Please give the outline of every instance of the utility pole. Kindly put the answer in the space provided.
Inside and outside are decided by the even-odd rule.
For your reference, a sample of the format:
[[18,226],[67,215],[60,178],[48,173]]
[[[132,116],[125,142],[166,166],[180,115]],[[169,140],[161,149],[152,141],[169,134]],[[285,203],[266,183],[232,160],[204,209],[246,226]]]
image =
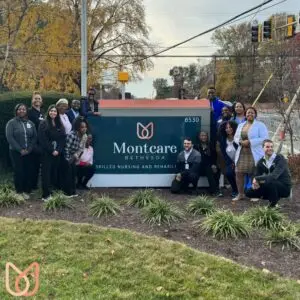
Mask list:
[[214,69],[213,76],[214,88],[216,85],[216,62],[217,64],[216,60],[216,56],[214,56]]
[[87,73],[88,69],[87,62],[88,59],[87,54],[87,0],[82,0],[81,17],[81,96],[86,97],[87,95]]

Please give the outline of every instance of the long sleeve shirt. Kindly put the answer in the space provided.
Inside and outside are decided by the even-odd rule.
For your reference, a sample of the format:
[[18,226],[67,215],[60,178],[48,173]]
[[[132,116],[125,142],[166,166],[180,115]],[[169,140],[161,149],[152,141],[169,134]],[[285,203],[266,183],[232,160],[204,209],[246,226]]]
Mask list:
[[42,149],[48,153],[51,154],[55,151],[62,153],[64,149],[66,137],[65,133],[63,128],[59,128],[55,126],[50,126],[46,121],[42,121],[39,126],[38,137],[39,144]]
[[291,176],[288,167],[286,159],[280,154],[277,154],[270,167],[268,164],[265,157],[261,158],[258,163],[256,169],[255,179],[261,184],[265,182],[270,182],[276,180],[280,181],[280,182],[288,187],[292,186],[291,180]]
[[85,134],[81,137],[79,137],[77,133],[73,131],[71,131],[71,133],[67,135],[65,149],[65,153],[64,153],[66,161],[72,161],[72,160],[74,157],[76,161],[77,160],[81,157],[82,153],[83,153],[87,138],[87,135]]
[[18,117],[15,117],[8,122],[6,126],[6,137],[9,144],[9,148],[14,151],[21,152],[21,150],[28,150],[30,153],[37,144],[37,132],[34,123],[26,119],[22,119]]

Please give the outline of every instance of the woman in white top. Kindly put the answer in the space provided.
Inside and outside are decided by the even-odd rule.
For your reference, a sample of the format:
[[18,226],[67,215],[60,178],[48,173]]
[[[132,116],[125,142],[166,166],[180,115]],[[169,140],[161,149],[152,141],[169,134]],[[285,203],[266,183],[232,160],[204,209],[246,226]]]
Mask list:
[[225,175],[232,188],[232,192],[231,196],[236,197],[238,193],[235,175],[235,157],[238,146],[234,141],[234,136],[236,132],[238,126],[236,122],[232,120],[227,122],[221,132],[220,131],[221,137],[220,145],[221,151],[226,165],[225,172],[224,176]]
[[92,139],[92,135],[88,135],[87,138],[86,144],[84,150],[77,163],[76,169],[77,173],[77,188],[80,189],[85,189],[85,190],[89,189],[87,185],[89,181],[93,176],[95,172],[95,168],[93,164],[93,160],[94,152],[92,145],[91,147]]
[[66,112],[68,109],[68,100],[63,98],[57,101],[56,106],[57,110],[59,114],[60,120],[62,124],[64,127],[66,135],[67,135],[71,132],[72,128],[72,124],[70,123],[68,115],[67,116]]
[[239,195],[232,200],[235,201],[245,198],[244,191],[244,175],[247,174],[252,175],[254,171],[256,165],[260,158],[264,157],[264,153],[262,144],[264,140],[269,138],[268,129],[264,123],[256,120],[257,112],[255,108],[249,107],[246,111],[246,117],[247,121],[239,125],[235,134],[234,139],[235,143],[239,145],[236,154],[235,158],[236,172],[236,179],[238,190]]

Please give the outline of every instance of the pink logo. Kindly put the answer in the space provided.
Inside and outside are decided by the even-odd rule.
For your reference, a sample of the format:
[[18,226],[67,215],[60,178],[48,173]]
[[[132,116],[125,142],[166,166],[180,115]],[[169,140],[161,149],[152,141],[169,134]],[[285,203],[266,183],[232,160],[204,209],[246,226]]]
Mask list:
[[[23,296],[27,297],[35,295],[37,293],[39,286],[39,264],[36,262],[34,262],[28,267],[23,271],[22,271],[18,268],[12,263],[7,261],[6,266],[5,279],[5,283],[6,289],[8,293],[15,297],[19,297]],[[10,287],[10,269],[13,269],[19,275],[16,277],[15,284],[15,291],[13,291]],[[29,292],[30,286],[30,280],[27,275],[31,275],[35,282],[34,288],[30,291]],[[25,284],[25,286],[23,290],[20,289],[20,284],[21,280],[24,280]],[[28,272],[32,270],[34,272]]]
[[149,140],[153,137],[154,131],[154,126],[153,122],[151,122],[145,126],[139,122],[137,124],[137,137],[142,140]]

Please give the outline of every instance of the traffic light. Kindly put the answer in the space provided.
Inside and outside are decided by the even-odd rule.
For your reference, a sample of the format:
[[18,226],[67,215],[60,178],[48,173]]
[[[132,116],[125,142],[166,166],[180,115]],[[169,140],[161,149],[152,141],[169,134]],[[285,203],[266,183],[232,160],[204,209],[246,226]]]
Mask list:
[[287,18],[287,38],[290,38],[294,36],[296,31],[296,19],[294,15],[289,15]]
[[252,33],[252,42],[257,43],[259,40],[259,27],[258,25],[254,25],[251,27]]
[[266,39],[272,39],[272,19],[268,19],[270,20],[264,21],[263,26],[263,38]]

